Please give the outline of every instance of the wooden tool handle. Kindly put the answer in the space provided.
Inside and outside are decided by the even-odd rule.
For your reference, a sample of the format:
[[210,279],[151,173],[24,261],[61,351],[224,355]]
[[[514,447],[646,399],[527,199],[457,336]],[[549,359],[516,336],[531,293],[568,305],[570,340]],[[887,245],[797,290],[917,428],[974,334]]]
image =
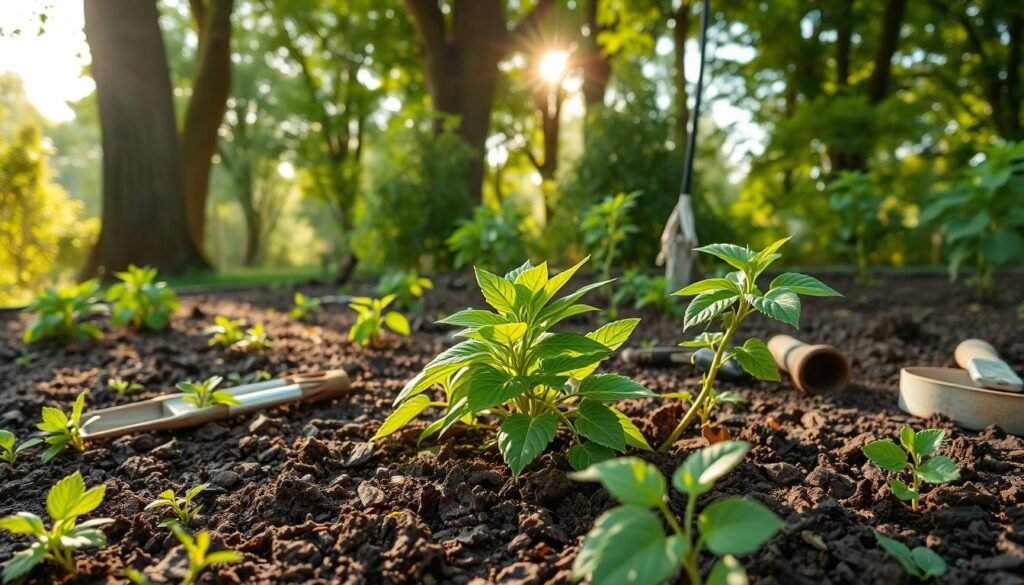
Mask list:
[[1003,361],[994,347],[989,343],[980,339],[972,338],[962,342],[955,348],[955,360],[959,368],[968,369],[971,360],[977,358],[986,359],[996,361]]

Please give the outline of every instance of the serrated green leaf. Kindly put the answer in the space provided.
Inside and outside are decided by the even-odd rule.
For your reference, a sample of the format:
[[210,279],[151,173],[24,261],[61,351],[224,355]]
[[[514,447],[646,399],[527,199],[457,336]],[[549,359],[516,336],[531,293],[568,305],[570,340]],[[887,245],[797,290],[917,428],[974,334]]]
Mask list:
[[763,380],[777,381],[781,379],[774,357],[764,342],[756,338],[749,338],[742,346],[733,349],[734,357],[743,369],[756,378]]
[[735,292],[727,290],[717,290],[698,294],[687,306],[684,316],[684,330],[707,322],[732,305],[740,298]]
[[478,332],[481,337],[490,342],[505,346],[510,346],[521,339],[527,332],[528,328],[527,323],[517,322],[494,325],[488,325],[480,328]]
[[747,295],[747,301],[760,312],[771,318],[798,328],[801,311],[801,304],[797,294],[786,288],[777,288],[767,292],[764,296],[752,295]]
[[906,468],[908,461],[907,455],[902,448],[891,441],[887,440],[880,440],[867,444],[862,450],[868,459],[886,471],[895,472],[899,472]]
[[566,356],[566,354],[575,354],[610,353],[611,349],[601,343],[581,334],[569,332],[561,332],[549,335],[542,339],[531,348],[532,353],[537,357],[543,359],[549,359]]
[[610,511],[600,517],[592,530],[588,533],[574,566],[573,573],[576,578],[587,578],[592,585],[662,585],[678,572],[688,551],[688,545],[682,537],[674,536],[666,538],[660,519],[649,510],[630,506],[621,506]]
[[719,290],[730,291],[738,295],[741,291],[735,282],[725,278],[710,278],[693,283],[673,293],[672,296],[692,296],[707,292]]
[[497,325],[508,322],[506,318],[490,311],[474,309],[464,309],[438,321],[438,323],[473,329],[476,329],[488,325]]
[[13,534],[36,535],[41,535],[46,533],[42,520],[34,514],[26,512],[20,512],[11,516],[0,518],[0,530],[4,530]]
[[568,459],[571,466],[574,470],[581,471],[595,464],[611,459],[615,457],[615,452],[605,447],[593,442],[588,441],[583,443],[573,445],[568,452]]
[[62,432],[66,430],[69,419],[61,410],[53,407],[43,406],[41,415],[42,421],[37,426],[38,430],[51,433],[58,432]]
[[666,485],[664,477],[656,467],[638,458],[632,457],[622,457],[615,459],[610,459],[589,467],[586,470],[570,474],[571,478],[578,481],[600,482],[611,495],[624,504],[648,508],[659,507],[666,497]]
[[738,269],[743,270],[749,269],[756,255],[750,249],[727,243],[718,243],[695,248],[696,251],[712,255],[724,261],[730,265]]
[[760,502],[742,498],[727,498],[718,500],[704,508],[698,517],[700,533],[710,551],[719,556],[726,554],[742,555],[756,551],[784,525],[777,515]]
[[14,581],[26,575],[37,565],[42,562],[46,554],[47,550],[46,546],[38,542],[34,542],[28,548],[14,554],[12,558],[5,563],[3,573],[3,582],[6,584]]
[[515,413],[506,418],[499,429],[497,437],[498,445],[504,459],[511,469],[514,476],[518,476],[526,466],[539,456],[554,438],[557,430],[558,422],[554,415],[547,412],[535,418],[525,414]]
[[637,318],[629,318],[611,322],[590,333],[586,334],[587,337],[610,349],[615,350],[622,346],[628,339],[641,320]]
[[72,510],[76,507],[87,489],[81,474],[76,472],[58,481],[49,491],[47,497],[47,512],[53,520],[61,520],[69,518]]
[[541,264],[534,267],[529,268],[517,275],[513,282],[516,284],[523,285],[533,293],[543,290],[548,280],[548,269],[547,262],[542,262]]
[[939,484],[957,480],[960,478],[960,473],[959,468],[953,460],[944,456],[937,456],[929,459],[916,469],[917,475],[926,482],[935,484]]
[[915,434],[913,442],[913,452],[922,456],[930,455],[938,450],[941,446],[945,439],[945,431],[941,429],[925,429]]
[[900,442],[904,449],[910,452],[914,452],[914,446],[916,433],[910,426],[906,426],[902,428],[900,435]]
[[421,394],[413,397],[400,405],[389,415],[371,440],[377,440],[387,436],[401,429],[418,416],[430,405],[430,397]]
[[590,258],[589,254],[588,256],[572,267],[559,273],[548,280],[544,287],[544,299],[552,299],[556,293],[567,283],[583,264],[584,265]]
[[423,371],[406,383],[393,404],[396,405],[410,397],[421,393],[430,388],[433,384],[442,382],[455,372],[470,363],[488,358],[490,354],[486,343],[471,339],[459,343],[447,349],[425,366]]
[[816,278],[806,275],[798,273],[784,273],[773,279],[769,287],[771,289],[784,287],[799,295],[823,297],[842,296],[842,295]]
[[620,452],[626,450],[625,434],[615,414],[605,405],[593,399],[585,398],[580,403],[577,409],[578,416],[574,422],[578,432],[585,437],[601,445]]
[[564,374],[568,375],[572,372],[599,363],[610,355],[612,351],[606,350],[597,352],[574,355],[569,355],[557,356],[543,360],[540,366],[540,371],[545,374]]
[[915,491],[902,481],[900,480],[892,480],[889,484],[893,494],[898,500],[907,501],[918,499],[920,496],[919,492]]
[[693,497],[698,497],[709,491],[716,481],[740,464],[750,449],[752,444],[742,441],[724,441],[704,448],[690,455],[683,464],[676,471],[673,476],[673,484],[676,489]]
[[634,448],[646,451],[653,451],[640,429],[634,424],[630,418],[620,411],[613,407],[609,406],[609,408],[617,417],[625,435],[626,444]]
[[485,365],[473,369],[467,373],[467,404],[471,412],[477,412],[503,403],[519,396],[531,388],[532,384],[531,378],[516,376],[504,371]]
[[603,374],[585,378],[579,385],[576,392],[582,396],[605,402],[609,402],[632,398],[643,398],[656,396],[656,394],[633,380],[616,374]]
[[517,278],[523,273],[528,270],[534,267],[531,261],[528,258],[523,264],[516,268],[506,273],[503,278],[508,281],[514,283]]
[[692,347],[697,348],[706,347],[712,349],[724,338],[724,334],[721,332],[703,332],[692,340],[679,343],[680,347]]
[[516,304],[516,290],[514,284],[490,272],[474,267],[478,284],[486,302],[502,314],[510,314],[515,312]]

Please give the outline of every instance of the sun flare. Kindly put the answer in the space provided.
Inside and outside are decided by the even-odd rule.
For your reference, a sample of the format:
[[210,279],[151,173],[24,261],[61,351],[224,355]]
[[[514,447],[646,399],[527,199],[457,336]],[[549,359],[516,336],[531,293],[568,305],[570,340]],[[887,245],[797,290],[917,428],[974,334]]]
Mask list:
[[561,82],[565,76],[567,68],[568,56],[567,52],[559,50],[551,50],[544,54],[540,62],[539,69],[539,75],[545,81],[552,84],[556,84]]

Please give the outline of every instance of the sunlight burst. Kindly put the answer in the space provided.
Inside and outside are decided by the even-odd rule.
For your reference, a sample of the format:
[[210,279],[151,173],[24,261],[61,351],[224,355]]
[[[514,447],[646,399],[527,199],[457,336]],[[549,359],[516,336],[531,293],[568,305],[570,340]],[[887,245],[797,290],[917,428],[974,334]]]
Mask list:
[[560,83],[566,74],[568,58],[568,53],[560,50],[551,50],[544,54],[540,62],[539,69],[540,77],[545,81],[552,84]]

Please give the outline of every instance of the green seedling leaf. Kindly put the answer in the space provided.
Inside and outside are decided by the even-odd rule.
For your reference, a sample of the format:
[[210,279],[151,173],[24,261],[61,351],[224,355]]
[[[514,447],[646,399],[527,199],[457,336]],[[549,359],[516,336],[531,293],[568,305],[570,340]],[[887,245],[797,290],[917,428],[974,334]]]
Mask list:
[[696,251],[712,255],[724,261],[730,265],[740,270],[746,270],[750,269],[756,255],[748,248],[741,247],[734,244],[723,243],[721,244],[712,244],[696,248]]
[[637,458],[631,457],[606,460],[582,471],[570,474],[570,478],[580,481],[600,482],[610,494],[624,504],[646,508],[660,507],[666,497],[666,486],[664,477],[657,468]]
[[914,448],[916,433],[910,426],[902,428],[900,435],[900,443],[907,452],[915,453],[915,448]]
[[673,484],[676,489],[693,497],[698,497],[709,491],[715,482],[737,466],[750,450],[752,444],[742,441],[724,441],[702,449],[690,455],[683,464],[676,471],[673,476]]
[[693,283],[676,292],[672,293],[675,296],[693,296],[714,291],[730,291],[737,295],[741,294],[741,291],[735,282],[725,278],[711,278]]
[[775,513],[759,502],[741,498],[728,498],[711,503],[697,518],[701,536],[710,550],[717,555],[731,554],[740,555],[756,551],[784,525]]
[[550,413],[545,413],[536,417],[531,417],[525,414],[514,414],[506,418],[502,424],[498,433],[498,446],[506,462],[516,477],[540,454],[554,438],[557,430],[558,420]]
[[579,395],[604,402],[618,401],[624,399],[653,397],[657,395],[631,379],[615,374],[603,374],[585,378],[576,390]]
[[735,303],[740,297],[735,292],[727,290],[716,290],[699,294],[687,306],[684,317],[684,330],[708,322]]
[[743,566],[736,558],[731,555],[727,555],[716,562],[708,576],[706,583],[708,585],[749,585],[749,580],[746,572]]
[[916,469],[916,473],[926,482],[936,484],[946,483],[960,479],[960,472],[957,464],[947,457],[943,456],[937,456],[927,460]]
[[909,548],[901,542],[895,540],[887,537],[878,531],[874,531],[875,539],[885,551],[899,562],[907,573],[916,577],[921,578],[921,573],[913,557]]
[[609,407],[594,399],[586,398],[580,402],[578,409],[578,416],[575,422],[577,431],[585,437],[601,445],[617,451],[626,450],[625,434],[616,415]]
[[901,480],[892,480],[889,485],[892,492],[897,498],[903,501],[910,501],[918,499],[920,497],[920,493],[914,490]]
[[506,318],[490,311],[473,309],[468,309],[457,312],[437,322],[439,323],[473,329],[477,329],[484,326],[491,325],[499,325],[507,322]]
[[625,414],[613,407],[609,407],[618,419],[620,425],[624,431],[626,444],[631,447],[646,451],[653,451],[653,450],[640,430]]
[[485,270],[475,268],[477,281],[487,303],[503,315],[514,314],[516,305],[516,289],[513,283]]
[[733,348],[734,357],[743,369],[756,378],[764,380],[777,381],[781,379],[774,357],[764,342],[756,338],[749,338],[742,347]]
[[769,291],[763,296],[753,294],[747,295],[747,301],[756,309],[768,317],[787,324],[798,329],[801,310],[801,303],[796,293],[786,288],[777,288]]
[[685,540],[679,536],[666,537],[660,519],[653,513],[640,507],[622,506],[609,511],[600,518],[586,537],[573,569],[574,578],[587,578],[593,585],[660,585],[677,573],[688,550]]
[[925,429],[916,433],[913,440],[913,452],[920,456],[925,456],[930,455],[937,451],[942,445],[945,439],[945,431],[941,429]]
[[568,459],[570,464],[574,470],[581,471],[588,468],[593,465],[614,458],[616,454],[612,450],[591,441],[586,442],[574,445],[568,450]]
[[842,295],[816,278],[807,275],[796,273],[784,273],[772,280],[768,289],[785,288],[799,295],[822,297],[842,296]]
[[868,444],[862,449],[868,459],[886,471],[895,472],[899,472],[904,470],[908,463],[907,455],[902,448],[891,441],[887,440],[879,440]]
[[418,395],[403,403],[387,417],[377,432],[371,440],[378,440],[391,434],[403,428],[411,421],[422,413],[425,409],[429,407],[431,401],[429,397],[425,395]]
[[393,311],[385,314],[383,317],[384,322],[387,327],[396,333],[403,336],[409,336],[411,333],[411,327],[406,317],[400,313]]
[[927,580],[934,576],[940,576],[945,574],[948,569],[946,562],[936,553],[930,549],[922,546],[917,546],[911,552],[912,557],[922,574],[922,580]]

